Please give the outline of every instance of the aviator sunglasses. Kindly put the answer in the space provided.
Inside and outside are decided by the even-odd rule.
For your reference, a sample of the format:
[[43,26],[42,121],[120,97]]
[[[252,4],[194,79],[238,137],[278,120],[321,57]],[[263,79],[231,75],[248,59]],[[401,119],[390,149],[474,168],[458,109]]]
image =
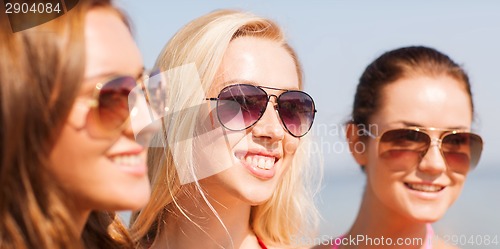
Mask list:
[[154,95],[156,91],[160,91],[162,88],[154,87],[147,87],[146,81],[148,80],[149,76],[143,73],[139,78],[128,76],[116,76],[107,81],[101,83],[97,83],[94,89],[92,97],[88,103],[91,108],[87,120],[86,126],[95,137],[106,138],[113,137],[120,133],[126,128],[126,124],[132,114],[138,111],[134,109],[139,96],[144,96],[147,104],[151,105],[149,96]]
[[[221,90],[217,98],[206,98],[206,100],[217,101],[217,114],[220,124],[227,129],[233,131],[241,131],[249,128],[258,122],[265,112],[271,97],[275,98],[276,104],[274,104],[274,108],[278,113],[285,130],[294,137],[302,137],[310,130],[315,116],[316,111],[314,102],[311,96],[302,91],[294,90],[290,90],[246,84],[236,84],[227,86]],[[280,95],[268,94],[264,89],[283,91]]]
[[[381,159],[388,159],[390,167],[395,170],[400,170],[415,166],[419,164],[428,151],[431,146],[436,145],[439,149],[443,158],[448,168],[453,171],[463,173],[467,172],[471,169],[475,168],[480,158],[483,146],[482,138],[478,135],[470,132],[458,130],[433,128],[410,127],[406,128],[393,129],[383,132],[380,136],[376,136],[364,128],[365,134],[378,141],[378,153]],[[441,131],[443,132],[439,138],[432,138],[426,131]]]

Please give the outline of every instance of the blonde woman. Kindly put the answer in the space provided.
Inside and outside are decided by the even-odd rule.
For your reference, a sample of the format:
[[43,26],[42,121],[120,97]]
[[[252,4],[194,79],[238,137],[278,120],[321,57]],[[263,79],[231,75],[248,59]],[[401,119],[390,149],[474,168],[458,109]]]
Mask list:
[[310,129],[316,112],[313,99],[303,91],[302,70],[294,50],[289,46],[280,27],[271,21],[248,13],[221,9],[191,21],[169,41],[157,60],[156,66],[162,71],[172,70],[168,76],[171,102],[168,107],[174,114],[165,121],[166,150],[159,148],[153,149],[147,154],[152,186],[152,199],[149,204],[133,217],[131,228],[134,239],[145,248],[297,248],[314,231],[316,223],[316,210],[313,204],[310,179],[312,166],[308,164],[308,138],[306,134]]
[[139,97],[131,92],[141,85],[143,66],[141,56],[122,14],[106,0],[89,1],[81,1],[67,13],[49,22],[23,31],[13,32],[6,15],[0,15],[0,133],[0,248],[7,249],[133,248],[133,242],[114,212],[118,210],[139,209],[149,200],[150,189],[146,164],[146,148],[134,141],[134,133],[129,123],[129,105],[141,102]]

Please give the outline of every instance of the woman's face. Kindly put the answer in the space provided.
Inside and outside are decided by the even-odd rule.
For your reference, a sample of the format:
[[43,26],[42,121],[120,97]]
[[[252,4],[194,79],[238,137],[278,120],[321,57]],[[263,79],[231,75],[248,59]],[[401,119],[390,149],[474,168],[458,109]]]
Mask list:
[[[366,172],[368,183],[367,190],[375,200],[388,208],[392,212],[407,219],[425,222],[433,222],[441,218],[459,195],[463,186],[467,172],[457,172],[449,169],[446,164],[438,146],[431,146],[421,161],[416,166],[410,166],[405,169],[389,169],[390,159],[383,159],[378,155],[377,142],[373,139],[368,139]],[[389,129],[413,126],[451,129],[470,130],[472,119],[472,112],[470,104],[470,99],[462,83],[448,76],[431,77],[415,76],[398,80],[384,87],[382,91],[382,97],[381,108],[372,118],[370,123],[376,126],[375,134],[379,135]],[[439,138],[444,131],[429,131],[429,135],[434,139]]]
[[[209,195],[220,201],[224,198],[235,199],[251,205],[257,205],[269,199],[274,192],[283,175],[289,168],[300,139],[293,137],[285,130],[277,113],[274,108],[275,98],[271,98],[261,119],[254,125],[244,131],[232,131],[222,128],[217,118],[214,100],[206,105],[212,105],[207,122],[202,123],[201,128],[210,131],[199,138],[195,144],[195,163],[204,168],[219,169],[223,171],[200,181],[202,185]],[[241,37],[230,42],[217,75],[216,80],[210,89],[207,97],[217,97],[221,89],[228,85],[242,83],[291,90],[299,90],[299,81],[294,61],[289,53],[277,43],[263,38]],[[278,96],[284,91],[265,89],[268,95],[273,94]]]
[[87,121],[90,108],[85,100],[89,98],[94,90],[97,83],[103,82],[116,75],[139,76],[143,69],[143,63],[138,49],[132,38],[128,29],[121,19],[112,10],[100,9],[94,9],[87,14],[85,22],[85,42],[86,54],[85,77],[80,93],[75,103],[50,156],[52,166],[51,170],[57,180],[80,211],[101,210],[114,210],[137,209],[145,205],[149,199],[150,191],[145,160],[146,149],[134,141],[134,134],[128,123],[125,130],[112,138],[98,138],[89,130]]

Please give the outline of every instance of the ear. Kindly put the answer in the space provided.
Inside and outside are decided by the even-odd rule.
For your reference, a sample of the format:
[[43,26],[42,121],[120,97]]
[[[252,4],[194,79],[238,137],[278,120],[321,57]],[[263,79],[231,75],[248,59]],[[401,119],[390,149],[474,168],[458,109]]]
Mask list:
[[352,123],[348,123],[346,129],[346,134],[347,142],[348,142],[351,153],[356,161],[360,166],[364,167],[367,165],[368,159],[367,146],[365,142],[360,135],[364,133],[359,129],[357,125]]

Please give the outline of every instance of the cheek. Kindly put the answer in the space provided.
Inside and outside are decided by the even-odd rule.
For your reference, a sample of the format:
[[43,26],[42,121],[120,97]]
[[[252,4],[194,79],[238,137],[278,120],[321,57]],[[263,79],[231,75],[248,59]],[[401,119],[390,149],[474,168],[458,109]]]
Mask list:
[[293,156],[296,152],[299,146],[300,140],[300,139],[287,134],[285,138],[282,142],[283,152],[284,157],[286,157]]
[[463,188],[467,175],[468,174],[453,173],[453,172],[449,174],[448,175],[452,182],[451,193],[452,202],[453,202],[457,199],[461,192]]
[[377,156],[377,151],[372,149],[373,147],[369,146],[366,151],[368,159],[368,162],[365,168],[365,173],[367,176],[369,186],[378,198],[387,202],[392,202],[397,194],[396,188],[400,178],[407,172],[393,172],[388,169],[386,163]]
[[[300,147],[299,148],[300,143],[300,139],[289,135],[286,135],[285,139],[282,142],[283,152],[283,156],[281,165],[280,170],[281,174],[287,172],[292,164],[295,154],[298,150],[304,149],[305,150],[304,146]],[[307,151],[303,153],[308,153]]]
[[382,193],[387,192],[389,186],[386,184],[389,184],[390,176],[384,169],[384,165],[381,164],[376,158],[374,159],[370,158],[369,162],[365,169],[365,172],[367,176],[367,179],[369,179],[369,183],[371,187],[374,191],[376,193],[381,191],[378,190],[382,190]]
[[222,127],[219,122],[215,109],[210,110],[211,107],[207,106],[200,109],[200,113],[197,118],[197,122],[195,126],[195,134],[192,139],[188,138],[188,140],[192,141],[195,149],[199,151],[219,151],[217,155],[227,155],[231,154],[232,149],[243,140],[246,135],[246,131],[230,131]]
[[195,135],[194,139],[189,139],[193,145],[193,147],[195,150],[195,154],[200,153],[211,156],[224,157],[230,157],[234,156],[235,150],[242,150],[247,151],[249,146],[248,146],[250,139],[246,131],[229,131],[221,127],[207,131],[207,130],[201,132]]
[[110,144],[110,143],[103,140],[95,140],[88,136],[85,130],[78,131],[66,124],[62,130],[50,154],[50,166],[49,170],[62,185],[69,185],[71,186],[79,184],[78,180],[93,179],[91,178],[100,172],[95,172],[95,167],[101,163],[105,158],[105,153]]
[[[248,151],[248,140],[245,131],[235,132],[228,131],[220,127],[198,135],[194,139],[190,139],[187,145],[192,144],[193,148],[195,172],[197,179],[202,179],[219,173],[234,166],[237,162],[235,159],[235,153],[239,151]],[[185,153],[174,153],[174,161],[179,162],[185,162]],[[187,171],[182,174],[187,177],[191,175],[191,173]],[[186,170],[178,170],[179,173]],[[183,164],[176,163],[176,165],[181,165]],[[196,179],[192,179],[193,182]]]
[[376,143],[375,143],[370,140],[369,142],[364,141],[366,142],[359,143],[359,145],[355,147],[358,153],[362,154],[362,158],[365,162],[365,170],[366,172],[373,171],[375,171],[371,173],[376,173],[377,169],[381,167],[385,167],[384,166],[378,155],[378,150],[376,147]]
[[[75,146],[71,141],[77,141],[78,137],[71,129],[68,125],[65,125],[51,152],[50,157],[50,166],[49,170],[58,180],[67,178],[67,174],[72,174],[72,171],[68,170],[70,168],[72,157],[77,156],[75,152]],[[75,158],[76,160],[80,160],[80,158]]]

